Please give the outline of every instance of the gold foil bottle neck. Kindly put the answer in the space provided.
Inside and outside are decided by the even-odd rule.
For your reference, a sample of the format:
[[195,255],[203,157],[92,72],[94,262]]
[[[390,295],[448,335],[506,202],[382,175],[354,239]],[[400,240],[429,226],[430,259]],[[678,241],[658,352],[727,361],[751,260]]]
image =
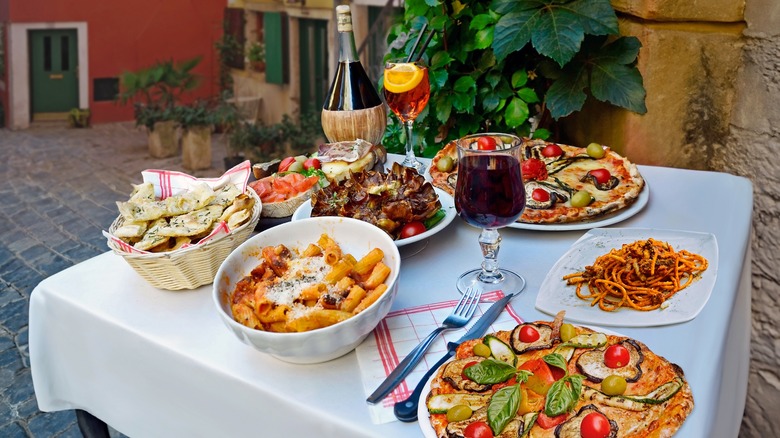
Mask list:
[[340,5],[336,7],[337,19],[337,28],[338,32],[353,32],[351,10],[349,5]]

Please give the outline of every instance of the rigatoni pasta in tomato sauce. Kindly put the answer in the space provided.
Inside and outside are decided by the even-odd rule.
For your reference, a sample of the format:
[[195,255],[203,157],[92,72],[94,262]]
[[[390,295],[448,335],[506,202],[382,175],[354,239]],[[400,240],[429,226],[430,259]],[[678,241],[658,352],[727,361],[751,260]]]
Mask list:
[[384,254],[381,249],[375,248],[358,258],[342,251],[341,247],[328,234],[322,234],[316,243],[310,243],[301,251],[281,245],[264,247],[261,252],[262,261],[250,274],[239,281],[230,297],[231,308],[234,319],[243,325],[260,330],[276,332],[302,332],[328,326],[343,321],[365,309],[377,300],[387,289],[385,282],[390,273],[390,268],[383,262]]

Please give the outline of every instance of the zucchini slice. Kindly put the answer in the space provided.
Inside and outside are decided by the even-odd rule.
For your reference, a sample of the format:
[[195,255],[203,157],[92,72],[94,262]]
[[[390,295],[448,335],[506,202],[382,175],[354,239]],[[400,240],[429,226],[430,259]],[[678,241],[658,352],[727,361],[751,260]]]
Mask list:
[[660,386],[646,395],[631,395],[629,396],[623,395],[624,398],[635,401],[647,404],[660,404],[668,400],[676,394],[683,386],[683,380],[679,377],[675,377],[675,379]]
[[487,405],[491,395],[485,394],[451,393],[453,394],[441,394],[432,396],[428,398],[426,405],[430,414],[440,414],[445,413],[454,406],[459,405],[464,405],[468,406],[474,411],[482,407]]
[[517,357],[516,355],[510,346],[495,336],[486,335],[483,342],[491,349],[491,356],[497,360],[507,363],[514,366],[516,365]]
[[531,412],[526,414],[522,416],[523,428],[523,433],[517,438],[524,438],[529,436],[530,431],[537,419],[539,414],[538,412]]
[[590,333],[588,334],[581,334],[574,337],[564,344],[578,348],[599,348],[604,346],[607,342],[607,338],[605,334],[601,333]]

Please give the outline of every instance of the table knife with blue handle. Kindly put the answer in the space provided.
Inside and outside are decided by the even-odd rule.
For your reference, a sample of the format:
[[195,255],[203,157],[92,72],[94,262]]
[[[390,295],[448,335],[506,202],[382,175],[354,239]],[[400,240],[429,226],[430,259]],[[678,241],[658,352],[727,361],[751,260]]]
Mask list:
[[413,392],[406,400],[398,402],[394,406],[394,414],[400,421],[407,422],[412,422],[417,421],[418,404],[422,391],[431,375],[442,365],[454,356],[458,346],[465,341],[482,337],[490,326],[503,310],[510,300],[520,293],[515,291],[515,293],[507,295],[494,303],[458,341],[448,343],[448,352],[425,373]]

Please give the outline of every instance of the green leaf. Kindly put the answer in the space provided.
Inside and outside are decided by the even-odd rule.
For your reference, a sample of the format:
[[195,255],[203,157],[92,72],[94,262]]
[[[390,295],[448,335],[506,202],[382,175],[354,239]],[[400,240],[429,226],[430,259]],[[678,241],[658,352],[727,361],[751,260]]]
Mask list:
[[569,407],[572,403],[572,395],[570,389],[565,385],[566,379],[562,378],[552,384],[546,396],[545,407],[544,413],[550,417],[558,416],[567,412]]
[[575,75],[562,77],[554,82],[548,90],[545,99],[551,115],[556,120],[581,109],[587,97],[584,90],[587,85],[587,79],[583,70],[580,73]]
[[563,356],[557,353],[552,353],[544,356],[543,359],[547,364],[554,366],[563,370],[567,372],[567,363]]
[[594,66],[591,78],[591,91],[594,97],[601,101],[606,101],[640,114],[645,114],[647,110],[645,103],[646,92],[643,86],[641,75],[636,67],[631,67],[623,65],[609,64],[602,64],[604,65]]
[[439,89],[443,88],[446,84],[448,80],[449,74],[446,69],[439,69],[441,70],[429,71],[429,76],[431,83],[435,89]]
[[485,77],[485,81],[489,84],[494,88],[498,85],[502,78],[501,72],[496,70],[495,70],[488,72],[488,73]]
[[494,27],[489,27],[478,31],[475,38],[475,47],[478,49],[485,49],[490,47],[493,41]]
[[425,0],[425,4],[430,7],[437,7],[441,5],[441,2],[438,0]]
[[500,61],[504,59],[510,54],[523,48],[531,39],[532,33],[539,20],[539,15],[537,11],[529,10],[531,11],[524,11],[508,13],[500,18],[495,27],[492,47],[496,57]]
[[524,101],[528,103],[534,103],[539,102],[538,96],[534,90],[530,88],[522,88],[517,91],[517,96],[521,98]]
[[450,98],[448,94],[444,94],[436,97],[434,102],[436,118],[440,123],[445,123],[449,120],[452,109],[452,103]]
[[546,139],[550,137],[552,133],[548,130],[544,128],[537,128],[533,133],[533,134],[532,138],[537,139]]
[[492,25],[495,21],[493,17],[489,14],[480,14],[475,16],[474,16],[469,25],[469,29],[474,30],[481,30],[487,27]]
[[485,95],[482,100],[482,107],[486,112],[490,112],[495,110],[499,107],[500,99],[496,94],[492,93],[491,94]]
[[480,384],[489,385],[507,381],[517,373],[517,369],[513,366],[504,362],[491,359],[486,359],[465,369],[464,374],[470,379]]
[[456,93],[453,97],[453,107],[458,111],[462,113],[472,114],[475,103],[475,93],[473,90],[470,92],[466,92]]
[[617,17],[609,0],[576,0],[564,6],[568,8],[576,14],[583,26],[584,32],[594,35],[616,35],[619,33]]
[[567,10],[556,9],[554,13],[543,14],[537,21],[532,31],[532,43],[537,52],[554,60],[561,66],[567,64],[579,50],[584,37],[583,26],[578,20],[576,15]]
[[448,16],[436,16],[430,20],[429,31],[432,30],[441,31],[445,28],[449,21]]
[[512,128],[519,126],[527,120],[529,115],[529,110],[526,102],[518,98],[512,98],[509,102],[504,113],[504,115],[507,125]]
[[455,83],[453,87],[454,90],[459,93],[464,93],[476,88],[476,82],[472,77],[468,76],[463,76],[458,78]]
[[448,65],[453,59],[447,51],[442,50],[437,52],[432,56],[430,61],[429,70],[438,70]]
[[519,385],[511,385],[500,389],[493,394],[488,405],[487,412],[487,416],[488,424],[491,428],[495,436],[499,435],[510,421],[516,417],[521,402],[522,396]]
[[522,87],[527,83],[528,77],[527,72],[523,69],[515,71],[512,75],[511,80],[512,86],[516,88]]

